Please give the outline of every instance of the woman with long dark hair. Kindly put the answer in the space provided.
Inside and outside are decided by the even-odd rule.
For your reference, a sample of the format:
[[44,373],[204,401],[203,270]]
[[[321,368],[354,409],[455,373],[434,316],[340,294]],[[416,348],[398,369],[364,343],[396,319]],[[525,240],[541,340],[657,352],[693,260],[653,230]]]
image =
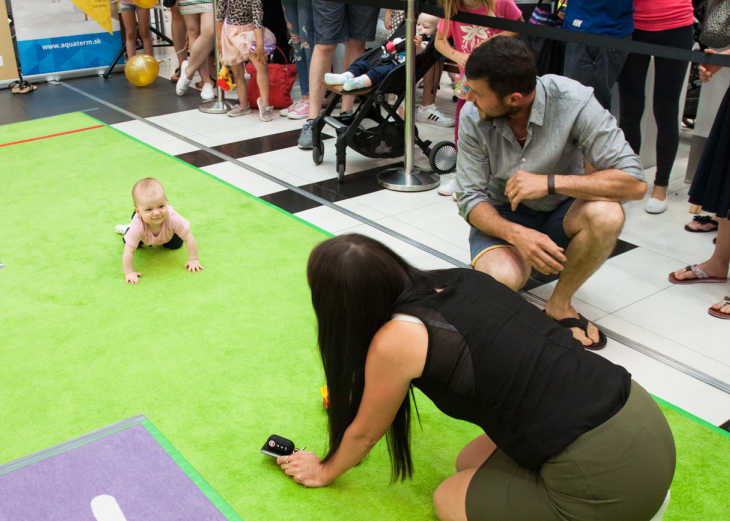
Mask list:
[[672,434],[658,406],[624,369],[585,349],[570,332],[487,274],[462,268],[425,273],[411,266],[382,243],[354,233],[329,239],[316,247],[310,256],[307,272],[319,328],[318,339],[330,396],[329,415],[330,448],[323,460],[305,450],[277,460],[287,474],[306,487],[326,486],[360,462],[386,433],[394,480],[411,477],[413,470],[409,433],[411,414],[409,392],[414,385],[424,392],[444,414],[480,425],[486,432],[465,446],[456,459],[457,474],[445,480],[434,492],[435,511],[440,520],[596,520],[649,521],[663,505],[675,469],[675,449]]

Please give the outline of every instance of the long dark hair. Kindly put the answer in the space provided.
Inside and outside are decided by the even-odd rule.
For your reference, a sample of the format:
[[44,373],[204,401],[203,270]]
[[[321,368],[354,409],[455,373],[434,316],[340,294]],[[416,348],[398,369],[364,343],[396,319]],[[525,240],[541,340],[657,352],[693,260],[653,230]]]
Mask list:
[[[396,302],[405,294],[433,289],[433,280],[429,273],[416,269],[382,243],[359,234],[346,234],[327,240],[315,247],[309,258],[307,275],[312,295],[312,301],[318,322],[318,341],[329,392],[329,450],[323,461],[329,461],[340,446],[344,433],[356,416],[362,399],[365,381],[365,364],[369,346],[377,331],[389,320]],[[411,404],[408,395],[401,405],[387,434],[392,471],[392,481],[412,476],[412,461],[410,451]]]

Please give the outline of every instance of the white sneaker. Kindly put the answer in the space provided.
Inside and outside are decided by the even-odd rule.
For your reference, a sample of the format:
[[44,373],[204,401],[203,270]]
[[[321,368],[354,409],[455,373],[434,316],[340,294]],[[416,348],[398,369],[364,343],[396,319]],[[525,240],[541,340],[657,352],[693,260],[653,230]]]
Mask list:
[[645,205],[645,212],[652,214],[659,214],[665,212],[667,209],[668,204],[666,199],[663,201],[661,201],[652,197],[652,198],[648,199]]
[[[445,196],[453,196],[455,188],[455,174],[453,173],[441,177],[441,184],[438,189],[438,193]],[[443,180],[448,176],[448,181]]]
[[188,62],[187,60],[182,63],[180,73],[180,78],[176,85],[176,92],[178,96],[183,96],[187,91],[192,80],[186,79],[186,69]]
[[446,116],[437,108],[435,104],[431,105],[426,107],[419,106],[417,113],[416,121],[419,122],[444,127],[455,127],[455,120]]
[[120,234],[123,235],[126,233],[130,226],[130,224],[124,225],[120,224],[115,227],[115,231]]
[[212,84],[205,83],[202,89],[201,94],[201,98],[204,100],[208,101],[212,100],[216,98],[215,91],[215,90]]

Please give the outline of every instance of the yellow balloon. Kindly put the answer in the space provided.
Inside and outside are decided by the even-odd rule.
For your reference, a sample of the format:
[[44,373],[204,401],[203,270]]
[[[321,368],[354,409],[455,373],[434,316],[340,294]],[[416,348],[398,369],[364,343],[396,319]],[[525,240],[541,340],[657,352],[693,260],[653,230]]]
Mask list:
[[136,5],[141,8],[146,9],[154,7],[157,3],[158,0],[133,0]]
[[126,63],[124,71],[128,81],[134,85],[141,87],[151,84],[157,78],[159,71],[159,64],[156,59],[151,56],[144,54],[137,54]]

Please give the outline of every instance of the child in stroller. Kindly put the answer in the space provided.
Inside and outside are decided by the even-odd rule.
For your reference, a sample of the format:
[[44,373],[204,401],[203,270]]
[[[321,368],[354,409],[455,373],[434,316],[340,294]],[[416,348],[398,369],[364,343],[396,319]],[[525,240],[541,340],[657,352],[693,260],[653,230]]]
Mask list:
[[[372,66],[368,60],[361,60],[354,62],[343,74],[325,74],[325,82],[328,86],[337,85],[343,85],[342,90],[344,92],[366,88],[378,83],[392,70],[405,61],[405,41],[398,38],[385,45],[386,51],[390,53],[388,60],[383,60],[383,64],[379,66]],[[416,55],[422,54],[426,49],[428,42],[436,32],[439,21],[438,17],[425,13],[420,13],[416,28],[417,32],[414,40]]]
[[[366,157],[375,158],[401,158],[405,152],[405,122],[396,111],[405,98],[405,80],[406,72],[403,54],[405,47],[405,26],[401,25],[384,46],[373,49],[360,56],[346,74],[338,75],[327,75],[324,84],[336,94],[325,110],[312,124],[313,159],[316,165],[322,164],[324,156],[324,143],[322,139],[322,132],[325,125],[333,127],[336,132],[336,167],[339,182],[344,182],[346,162],[346,148],[350,147]],[[451,173],[456,167],[456,150],[453,142],[445,141],[431,147],[431,141],[419,139],[417,127],[414,138],[416,144],[429,159],[430,166],[437,174]],[[441,57],[434,47],[434,39],[418,38],[418,47],[422,47],[415,58],[416,82],[422,78]],[[334,117],[332,113],[343,94],[359,96],[360,105],[354,112]],[[429,26],[437,24],[427,15],[420,15],[418,25],[426,32]],[[396,94],[396,101],[391,105],[388,100],[388,94]],[[356,79],[362,82],[352,82],[346,85],[347,81]],[[371,122],[364,125],[365,119]]]

